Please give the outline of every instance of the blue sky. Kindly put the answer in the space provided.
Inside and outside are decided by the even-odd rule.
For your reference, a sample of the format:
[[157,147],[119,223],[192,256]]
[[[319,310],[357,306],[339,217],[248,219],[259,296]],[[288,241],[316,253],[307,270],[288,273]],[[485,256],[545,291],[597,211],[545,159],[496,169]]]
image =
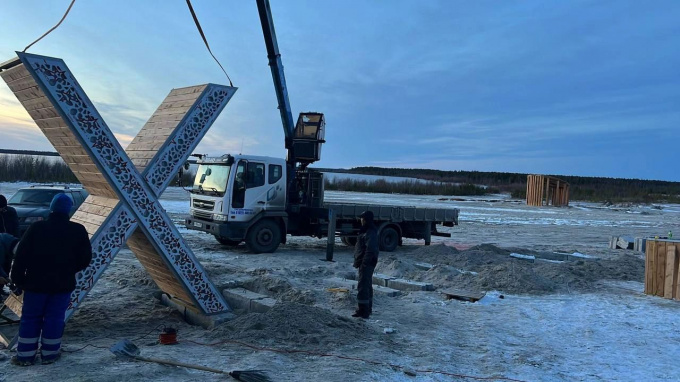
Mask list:
[[[295,119],[300,111],[321,111],[327,116],[326,140],[318,167],[372,166],[515,172],[652,179],[680,181],[680,60],[680,1],[473,1],[320,1],[270,0]],[[209,82],[226,84],[226,79],[203,45],[183,1],[79,0],[61,27],[28,51],[63,58],[123,144],[128,143],[171,89]],[[255,1],[194,0],[194,6],[214,52],[223,64],[239,89],[196,152],[215,154],[239,152],[284,157],[283,135]],[[10,58],[58,21],[70,1],[4,0],[0,13],[0,62]],[[0,82],[0,148],[53,150],[4,84]]]

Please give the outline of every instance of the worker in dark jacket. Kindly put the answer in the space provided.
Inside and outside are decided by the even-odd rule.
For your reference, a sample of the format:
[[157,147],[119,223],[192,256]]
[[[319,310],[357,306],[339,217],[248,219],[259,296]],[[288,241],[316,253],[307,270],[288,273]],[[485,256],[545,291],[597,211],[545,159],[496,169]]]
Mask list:
[[362,226],[355,246],[354,257],[354,267],[358,269],[358,291],[357,295],[358,305],[358,309],[352,316],[367,319],[372,312],[373,292],[372,281],[373,273],[378,261],[379,251],[377,229],[374,223],[374,214],[370,211],[365,211],[360,216]]
[[7,233],[0,233],[0,289],[1,291],[3,286],[9,283],[9,275],[11,267],[13,256],[13,251],[15,247],[19,240],[15,237]]
[[76,285],[76,274],[88,266],[92,258],[91,246],[87,232],[83,225],[69,221],[69,214],[73,203],[70,197],[62,193],[55,196],[50,206],[50,214],[47,220],[35,222],[30,226],[16,248],[16,255],[11,272],[11,280],[20,289],[14,293],[24,292],[23,304],[19,332],[17,355],[12,358],[12,363],[24,366],[33,364],[36,358],[39,339],[41,344],[40,354],[42,363],[46,364],[54,362],[59,358],[66,310],[70,302],[70,296]]
[[18,216],[16,210],[12,207],[7,205],[7,200],[4,195],[0,195],[0,233],[7,233],[12,235],[18,238],[19,225],[19,221]]

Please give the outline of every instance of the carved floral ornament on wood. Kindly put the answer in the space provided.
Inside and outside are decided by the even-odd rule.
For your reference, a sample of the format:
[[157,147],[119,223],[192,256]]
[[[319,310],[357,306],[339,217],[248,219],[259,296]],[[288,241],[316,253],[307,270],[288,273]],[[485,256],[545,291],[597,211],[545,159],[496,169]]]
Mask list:
[[226,312],[230,309],[159,202],[159,197],[236,91],[235,87],[209,84],[172,90],[125,151],[121,146],[62,59],[17,52],[19,58],[15,66],[1,72],[0,75],[90,194],[72,219],[86,226],[93,246],[93,259],[88,268],[77,276],[77,287],[72,295],[67,317],[71,316],[118,252],[126,242],[160,288],[189,307],[207,315]]

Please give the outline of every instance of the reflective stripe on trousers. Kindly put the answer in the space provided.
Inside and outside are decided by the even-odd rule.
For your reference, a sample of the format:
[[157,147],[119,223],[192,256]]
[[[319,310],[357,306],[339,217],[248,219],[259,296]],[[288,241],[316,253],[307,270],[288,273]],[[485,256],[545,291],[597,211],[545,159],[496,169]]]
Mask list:
[[41,351],[43,360],[57,357],[60,350],[64,326],[65,313],[70,301],[70,293],[50,294],[25,291],[19,330],[19,340],[17,346],[17,360],[34,362],[38,346],[38,339],[42,337],[42,346]]
[[357,300],[358,304],[367,305],[372,306],[373,291],[372,282],[373,273],[375,268],[374,266],[367,266],[361,265],[358,271]]

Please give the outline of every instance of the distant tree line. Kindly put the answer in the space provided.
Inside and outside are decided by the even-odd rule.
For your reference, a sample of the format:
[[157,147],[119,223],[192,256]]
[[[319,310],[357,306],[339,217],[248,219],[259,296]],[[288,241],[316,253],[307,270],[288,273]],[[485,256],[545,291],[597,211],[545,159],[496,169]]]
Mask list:
[[0,155],[0,181],[7,182],[23,181],[41,183],[53,182],[64,183],[78,183],[77,179],[71,170],[61,158],[53,158],[42,156],[20,155]]
[[[320,171],[417,178],[428,182],[407,181],[397,182],[390,182],[380,179],[373,181],[350,179],[326,180],[325,185],[327,190],[430,195],[448,195],[452,196],[479,195],[502,192],[509,193],[516,198],[525,198],[527,174],[514,173],[465,171],[450,171],[369,167],[358,167],[347,170],[343,169],[315,169]],[[674,182],[650,180],[550,175],[570,183],[570,199],[615,203],[624,202],[647,203],[657,202],[680,203],[680,182]],[[8,155],[0,154],[0,181],[6,182],[22,181],[40,183],[56,182],[63,183],[78,183],[77,179],[70,169],[61,158],[27,155]],[[195,173],[187,170],[182,176],[182,185],[188,187],[192,186]],[[170,185],[176,186],[178,177],[174,178]]]
[[[569,195],[571,200],[580,200],[617,203],[622,202],[648,203],[659,202],[680,203],[680,182],[615,178],[566,176],[543,174],[556,177],[570,183]],[[521,173],[488,172],[466,171],[446,171],[422,169],[411,169],[368,167],[357,167],[347,170],[335,171],[371,175],[409,177],[440,182],[450,182],[464,184],[486,185],[490,188],[509,193],[516,198],[526,198],[526,190],[527,174]]]
[[[29,155],[4,155],[0,154],[0,181],[5,182],[15,182],[20,181],[38,183],[79,183],[77,178],[62,158],[58,157],[35,156]],[[195,174],[193,171],[187,171],[182,173],[182,185],[188,187],[192,185]],[[179,184],[177,175],[171,183],[172,187]]]
[[378,179],[373,181],[352,179],[332,179],[325,178],[325,190],[365,192],[376,193],[393,193],[419,195],[445,195],[452,196],[475,195],[483,195],[491,193],[498,193],[500,190],[469,184],[457,184],[431,181],[427,182],[423,182],[406,180],[398,182],[392,182],[382,179]]

